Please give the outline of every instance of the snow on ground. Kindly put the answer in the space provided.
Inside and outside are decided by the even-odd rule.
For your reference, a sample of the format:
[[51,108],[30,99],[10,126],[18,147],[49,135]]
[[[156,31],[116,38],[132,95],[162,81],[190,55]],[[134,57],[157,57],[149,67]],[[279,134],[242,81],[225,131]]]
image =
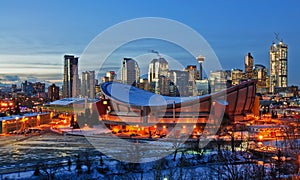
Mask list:
[[61,133],[65,133],[64,132],[71,135],[81,135],[85,136],[94,135],[98,135],[102,134],[111,133],[110,129],[104,128],[100,125],[97,125],[92,128],[87,126],[85,126],[79,129],[74,129],[68,126],[55,126],[57,127],[50,129],[53,131]]

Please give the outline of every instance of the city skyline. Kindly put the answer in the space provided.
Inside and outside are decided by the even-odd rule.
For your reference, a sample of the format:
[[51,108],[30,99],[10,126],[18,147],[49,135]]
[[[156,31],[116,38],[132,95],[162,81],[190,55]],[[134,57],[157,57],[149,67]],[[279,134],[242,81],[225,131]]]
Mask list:
[[[114,1],[116,3],[104,2],[95,2],[94,6],[75,2],[70,3],[66,1],[62,2],[36,2],[32,4],[28,2],[19,2],[16,7],[14,1],[3,1],[0,10],[0,18],[2,23],[0,27],[0,83],[19,83],[25,80],[32,81],[42,81],[50,84],[63,81],[63,54],[74,54],[80,57],[89,42],[100,33],[116,23],[135,18],[151,16],[170,18],[185,24],[194,29],[204,37],[214,50],[220,61],[223,69],[243,68],[243,60],[246,53],[251,52],[256,64],[264,64],[269,70],[269,47],[275,39],[274,32],[278,32],[283,41],[289,45],[288,66],[289,85],[299,85],[297,78],[297,60],[300,56],[297,52],[300,39],[297,34],[300,28],[295,22],[299,13],[296,8],[299,2],[291,2],[283,4],[279,1],[253,2],[242,2],[236,1],[212,3],[192,1],[187,4],[179,1],[167,2],[158,2],[161,8],[157,7],[157,2],[146,2],[138,7],[135,1],[130,2]],[[64,7],[77,9],[84,13],[64,13]],[[122,9],[126,9],[128,13],[123,13]],[[179,9],[187,13],[178,13]],[[112,65],[120,67],[121,63]],[[194,65],[198,64],[195,59]],[[46,9],[37,7],[47,7]],[[132,55],[128,51],[128,56]],[[279,14],[284,13],[283,17]],[[99,70],[95,68],[90,70]]]

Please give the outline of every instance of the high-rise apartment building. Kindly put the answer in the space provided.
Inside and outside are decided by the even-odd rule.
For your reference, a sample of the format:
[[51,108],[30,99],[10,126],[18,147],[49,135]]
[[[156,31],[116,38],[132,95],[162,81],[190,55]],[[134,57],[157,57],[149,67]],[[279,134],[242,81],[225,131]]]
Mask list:
[[130,85],[134,85],[135,86],[139,81],[140,75],[140,71],[139,67],[137,63],[134,59],[130,58],[124,58],[122,63],[121,76],[121,81],[126,84]]
[[245,56],[245,62],[244,60],[245,68],[245,79],[252,79],[254,78],[254,74],[253,70],[254,66],[254,60],[250,52]]
[[95,71],[84,71],[86,72],[82,72],[82,78],[81,89],[82,87],[81,91],[81,95],[84,97],[94,98],[95,96]]
[[287,87],[288,85],[288,78],[287,74],[288,70],[287,63],[288,57],[287,59],[288,51],[288,45],[283,43],[283,41],[281,41],[277,44],[275,43],[274,42],[270,48],[270,92],[273,93],[274,93],[275,86],[276,87]]
[[79,95],[79,91],[80,83],[78,75],[78,60],[79,58],[72,55],[65,55],[64,58],[64,67],[63,86],[63,90],[62,88],[63,93],[63,97],[66,98],[72,97],[76,97]]

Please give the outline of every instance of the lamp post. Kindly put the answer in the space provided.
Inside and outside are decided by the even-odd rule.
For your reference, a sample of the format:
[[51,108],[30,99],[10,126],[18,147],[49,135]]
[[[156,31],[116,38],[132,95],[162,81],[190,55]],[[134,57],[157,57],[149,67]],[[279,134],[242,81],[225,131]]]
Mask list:
[[16,122],[16,133],[17,137],[16,140],[18,140],[18,123],[19,117],[17,117],[15,118]]
[[1,133],[4,133],[2,134],[7,133],[6,128],[6,121],[5,120],[1,121],[3,122],[3,128]]

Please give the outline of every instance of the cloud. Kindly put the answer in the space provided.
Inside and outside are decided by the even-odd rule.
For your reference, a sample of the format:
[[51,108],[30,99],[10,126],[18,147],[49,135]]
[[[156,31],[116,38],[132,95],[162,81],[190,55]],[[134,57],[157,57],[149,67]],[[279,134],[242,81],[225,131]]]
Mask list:
[[7,81],[17,81],[21,80],[19,76],[15,75],[4,75],[6,76],[2,76],[4,77],[0,80],[4,81],[2,80]]
[[33,76],[27,76],[27,79],[26,80],[30,82],[34,82],[38,81],[38,78],[37,78]]

